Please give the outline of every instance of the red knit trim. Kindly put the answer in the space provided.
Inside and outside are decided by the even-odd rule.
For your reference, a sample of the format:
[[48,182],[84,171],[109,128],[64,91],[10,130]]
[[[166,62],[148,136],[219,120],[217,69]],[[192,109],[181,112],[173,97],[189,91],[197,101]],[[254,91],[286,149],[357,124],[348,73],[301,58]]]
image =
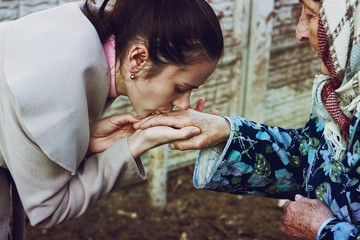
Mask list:
[[329,46],[328,35],[327,37],[326,31],[323,25],[321,18],[319,16],[318,29],[318,38],[320,50],[321,55],[326,67],[331,75],[331,81],[323,87],[321,94],[322,100],[326,108],[330,115],[333,119],[339,126],[341,130],[341,133],[347,141],[349,134],[349,128],[351,121],[342,111],[337,101],[336,95],[334,90],[340,87],[342,82],[339,78],[334,66]]
[[333,59],[330,50],[328,38],[327,34],[322,22],[321,18],[319,16],[318,25],[318,40],[320,49],[320,53],[323,61],[324,61],[326,67],[330,74],[332,79],[331,84],[332,84],[334,89],[336,89],[341,86],[342,81],[339,80],[338,76],[333,63]]

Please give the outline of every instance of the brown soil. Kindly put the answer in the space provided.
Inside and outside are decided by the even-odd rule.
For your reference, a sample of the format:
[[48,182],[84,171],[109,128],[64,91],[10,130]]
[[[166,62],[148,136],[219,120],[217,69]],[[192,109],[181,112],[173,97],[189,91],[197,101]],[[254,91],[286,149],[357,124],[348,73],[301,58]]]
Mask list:
[[168,203],[164,209],[157,209],[150,206],[146,188],[147,184],[140,184],[111,194],[96,203],[82,216],[76,219],[49,229],[42,229],[31,227],[27,222],[26,231],[26,240],[116,240],[228,240],[251,240],[255,239],[264,240],[280,240],[287,239],[280,232],[282,212],[282,208],[278,207],[278,201],[273,199],[251,196],[240,196],[201,190],[196,190],[191,183],[192,177],[192,166],[168,173],[168,190],[167,195]]

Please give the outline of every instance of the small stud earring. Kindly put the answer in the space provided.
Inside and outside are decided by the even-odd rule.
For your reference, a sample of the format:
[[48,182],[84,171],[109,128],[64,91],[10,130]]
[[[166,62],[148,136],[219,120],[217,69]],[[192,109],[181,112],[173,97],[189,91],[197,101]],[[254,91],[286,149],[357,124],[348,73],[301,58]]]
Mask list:
[[130,75],[130,79],[133,79],[131,80],[135,79],[135,76],[134,75]]

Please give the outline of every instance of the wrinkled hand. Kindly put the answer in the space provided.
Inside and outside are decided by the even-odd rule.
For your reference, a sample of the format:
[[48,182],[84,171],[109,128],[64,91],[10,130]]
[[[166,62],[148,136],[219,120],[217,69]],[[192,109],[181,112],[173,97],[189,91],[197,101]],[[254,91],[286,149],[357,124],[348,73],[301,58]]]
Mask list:
[[135,131],[132,125],[140,120],[131,113],[125,113],[127,114],[115,115],[102,119],[98,120],[90,124],[90,137],[89,146],[87,154],[88,155],[105,151],[109,147],[118,140],[132,135]]
[[288,238],[290,240],[315,240],[319,229],[324,221],[334,216],[330,209],[322,202],[317,199],[313,199],[305,198],[300,195],[295,195],[295,201],[291,201],[285,204],[284,209],[285,213],[283,217],[283,221],[284,225],[281,230]]
[[170,126],[178,129],[190,126],[195,126],[201,130],[201,134],[200,134],[188,139],[175,141],[168,146],[171,148],[180,150],[201,149],[217,145],[222,142],[228,139],[230,132],[230,125],[227,120],[222,117],[217,116],[218,112],[216,110],[211,113],[213,114],[206,114],[201,112],[203,107],[203,102],[199,102],[195,110],[191,109],[175,111],[168,113],[150,116],[134,124],[134,129],[145,129],[156,126]]
[[134,158],[138,157],[146,151],[157,146],[172,142],[178,140],[185,140],[190,138],[200,133],[200,129],[196,127],[190,126],[177,129],[171,127],[163,126],[156,126],[154,127],[150,127],[144,130],[140,129],[138,130],[132,135],[128,138],[128,142],[130,150],[132,153]]

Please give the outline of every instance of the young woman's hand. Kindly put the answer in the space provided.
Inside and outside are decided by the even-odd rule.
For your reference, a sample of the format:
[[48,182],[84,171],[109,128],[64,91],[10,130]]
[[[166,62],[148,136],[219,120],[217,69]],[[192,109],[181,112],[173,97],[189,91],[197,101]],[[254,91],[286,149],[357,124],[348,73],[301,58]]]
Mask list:
[[285,204],[284,209],[285,213],[283,217],[283,221],[284,225],[281,230],[287,236],[289,240],[301,240],[299,239],[309,240],[316,239],[318,231],[324,221],[334,216],[330,209],[322,202],[317,199],[311,199],[303,197],[300,195],[296,195],[295,201],[291,201]]
[[176,129],[171,127],[165,126],[156,126],[154,127],[150,127],[143,130],[141,129],[138,130],[132,135],[128,138],[128,142],[130,150],[135,158],[139,157],[142,154],[146,151],[150,149],[158,146],[164,144],[173,142],[179,140],[186,140],[190,138],[199,134],[201,129],[192,126],[180,128]]
[[87,155],[90,155],[96,153],[103,152],[115,142],[120,139],[132,135],[135,131],[132,125],[140,120],[131,113],[125,113],[127,114],[115,115],[102,119],[98,120],[90,124],[90,138],[88,150]]
[[167,126],[179,129],[186,127],[193,126],[198,128],[202,131],[200,134],[188,139],[175,141],[168,146],[171,148],[180,150],[201,149],[217,145],[227,140],[230,134],[230,124],[225,118],[217,116],[217,114],[213,112],[213,114],[207,114],[191,109],[183,110],[158,115],[154,115],[144,119],[134,124],[134,129],[145,129],[156,126]]

